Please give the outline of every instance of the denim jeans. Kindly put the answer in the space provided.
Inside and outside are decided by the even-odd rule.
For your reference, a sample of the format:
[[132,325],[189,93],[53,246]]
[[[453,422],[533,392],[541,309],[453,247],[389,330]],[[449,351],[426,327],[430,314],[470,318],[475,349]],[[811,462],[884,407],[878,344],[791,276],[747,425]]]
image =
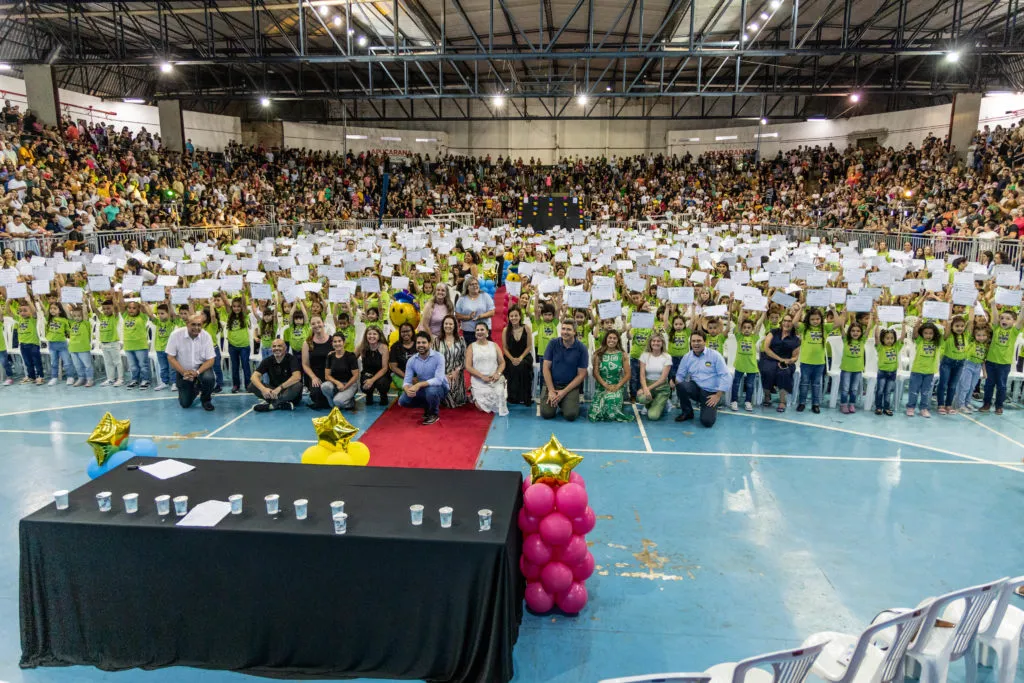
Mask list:
[[251,346],[237,347],[229,344],[229,356],[231,368],[231,377],[233,390],[244,386],[243,382],[248,383],[248,377],[251,373],[250,368],[250,360]]
[[877,377],[875,395],[875,409],[888,410],[892,410],[892,397],[897,379],[897,371],[884,371],[878,370]]
[[931,373],[915,373],[911,372],[909,386],[909,393],[907,405],[907,409],[919,408],[923,410],[928,408],[931,395],[931,390],[934,377]]
[[[222,356],[219,344],[220,343],[214,342],[215,358],[215,362],[213,366],[213,370],[215,378],[215,387],[222,387],[224,378],[222,364]],[[301,364],[301,351],[299,354],[300,362]]]
[[1011,364],[997,364],[986,360],[985,367],[987,376],[984,388],[983,401],[983,405],[991,405],[993,392],[995,390],[995,407],[998,409],[1003,407],[1005,401],[1007,390],[1007,382],[1011,367]]
[[129,381],[134,382],[140,381],[145,382],[150,382],[150,367],[147,349],[127,351],[124,351],[128,362],[129,376]]
[[801,375],[798,399],[798,403],[805,404],[808,393],[811,393],[812,406],[820,406],[821,401],[822,381],[825,370],[825,364],[817,365],[801,363],[800,368]]
[[359,387],[358,381],[354,383],[347,389],[340,390],[340,381],[338,386],[330,381],[325,381],[321,383],[320,390],[329,405],[343,409],[347,409],[354,404],[355,395]]
[[841,371],[840,377],[839,398],[840,405],[855,404],[860,392],[862,373],[861,371],[854,372],[846,371]]
[[43,377],[43,371],[41,354],[39,344],[21,343],[20,350],[28,378],[33,380]]
[[72,352],[71,356],[78,379],[84,379],[88,382],[94,381],[94,369],[92,355],[89,350],[84,352]]
[[440,404],[447,392],[443,386],[439,385],[430,385],[418,390],[415,396],[411,398],[403,391],[400,393],[398,402],[401,407],[423,407],[425,415],[438,415]]
[[964,359],[951,359],[943,356],[940,363],[940,377],[937,392],[937,402],[940,407],[943,406],[952,407],[959,378],[965,362]]
[[755,387],[755,383],[758,373],[743,373],[735,370],[733,378],[730,401],[739,402],[739,394],[741,382],[743,385],[746,402],[753,402]]
[[630,365],[631,375],[629,385],[630,400],[635,401],[640,387],[640,363],[639,359],[630,358]]
[[964,365],[959,377],[955,396],[953,406],[958,409],[970,404],[971,396],[975,387],[980,380],[982,368],[982,364],[967,361]]
[[680,406],[682,415],[692,417],[694,413],[691,401],[698,402],[700,412],[699,421],[705,427],[710,428],[715,424],[717,417],[717,410],[721,402],[712,407],[706,404],[708,397],[713,394],[700,387],[693,380],[686,380],[676,385],[676,391]]
[[65,376],[70,378],[73,377],[77,380],[77,374],[75,371],[71,355],[68,349],[68,343],[65,341],[49,341],[49,346],[51,365],[50,374],[52,379],[58,379],[60,366],[63,362],[64,368]]
[[159,377],[161,383],[168,385],[176,382],[177,376],[177,372],[170,366],[167,355],[165,351],[156,351]]

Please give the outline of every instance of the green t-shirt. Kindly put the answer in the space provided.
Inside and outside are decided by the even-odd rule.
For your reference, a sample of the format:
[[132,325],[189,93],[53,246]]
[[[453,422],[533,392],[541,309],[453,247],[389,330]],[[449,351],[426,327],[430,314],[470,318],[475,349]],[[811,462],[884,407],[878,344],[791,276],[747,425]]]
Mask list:
[[147,318],[144,314],[140,313],[134,316],[124,313],[123,318],[124,351],[136,351],[148,349],[148,341]]
[[826,340],[833,327],[832,323],[824,323],[822,327],[811,328],[803,323],[798,323],[797,330],[801,340],[799,363],[809,365],[824,365],[826,361]]
[[986,360],[995,364],[1008,365],[1012,363],[1015,344],[1021,330],[1014,326],[1007,328],[996,326],[992,331],[992,338],[989,345]]
[[913,364],[911,369],[912,373],[927,374],[933,375],[938,371],[941,343],[939,340],[926,340],[919,335],[915,341],[916,353]]
[[638,360],[645,351],[648,343],[654,332],[652,327],[647,329],[632,329],[629,331],[630,341],[630,358]]
[[81,321],[71,321],[69,325],[69,351],[72,353],[81,353],[91,351],[91,323],[86,319]]
[[213,341],[215,347],[218,346],[218,341],[221,327],[220,322],[217,318],[211,318],[210,322],[203,329],[207,331]]
[[[356,334],[355,327],[350,324],[344,328],[338,327],[336,333],[343,335],[345,342],[344,346],[345,351],[354,353],[355,347],[355,338]],[[267,348],[269,348],[269,343],[272,343],[272,339],[269,340]]]
[[897,342],[889,346],[878,345],[876,348],[878,356],[878,370],[884,372],[894,372],[898,370],[900,352],[903,346],[902,342]]
[[107,316],[100,313],[98,317],[100,324],[99,335],[99,339],[101,343],[115,342],[119,340],[119,331],[118,329],[119,315],[115,314]]
[[959,343],[957,343],[956,335],[951,333],[944,338],[941,349],[943,356],[952,360],[961,360],[966,359],[970,352],[969,343],[970,339],[964,334],[960,336]]
[[45,335],[46,340],[50,342],[62,342],[67,341],[69,334],[69,321],[66,317],[56,316],[49,319],[46,324]]
[[737,351],[734,366],[736,372],[745,373],[758,373],[757,358],[757,350],[759,335],[755,334],[745,335],[735,331],[734,335],[737,343]]
[[841,371],[850,372],[863,372],[865,365],[865,345],[863,337],[856,340],[844,339],[843,350],[843,354],[840,366]]
[[39,337],[36,317],[32,315],[23,318],[19,313],[14,313],[13,317],[16,324],[19,344],[31,344],[38,345],[40,341]]
[[242,348],[250,346],[251,342],[249,330],[244,312],[243,313],[243,320],[240,322],[236,320],[228,324],[227,333],[227,337],[229,345],[236,348]]
[[558,322],[554,317],[550,322],[546,322],[539,318],[533,318],[532,323],[535,346],[538,358],[543,355],[546,350],[548,343],[553,339],[558,336]]
[[310,326],[306,324],[297,330],[291,325],[285,328],[283,332],[283,339],[293,352],[300,352],[306,339],[310,333]]
[[172,317],[165,321],[161,320],[155,316],[151,319],[154,325],[154,345],[155,351],[164,352],[171,334],[175,329],[181,326],[179,320]]
[[971,339],[968,344],[969,349],[968,362],[969,362],[981,365],[985,362],[987,351],[989,346],[989,342],[981,342]]
[[674,330],[669,334],[668,345],[667,349],[670,356],[674,358],[680,358],[686,355],[690,349],[690,340],[691,330],[685,328],[679,331]]
[[726,334],[720,334],[716,335],[706,335],[706,347],[716,350],[719,353],[723,355],[726,338]]

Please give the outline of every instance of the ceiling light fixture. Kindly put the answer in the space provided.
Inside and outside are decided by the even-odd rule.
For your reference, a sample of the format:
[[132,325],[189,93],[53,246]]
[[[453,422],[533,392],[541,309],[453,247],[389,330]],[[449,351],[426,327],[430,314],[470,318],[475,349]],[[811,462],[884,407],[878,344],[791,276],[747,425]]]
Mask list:
[[505,98],[502,94],[498,94],[493,96],[492,100],[495,107],[500,108],[504,106]]
[[741,40],[745,42],[749,40],[749,37],[747,33],[743,33],[741,37]]
[[858,103],[860,101],[861,97],[859,93],[851,93],[849,97],[849,100],[854,103]]
[[340,15],[336,15],[333,19],[332,22],[335,27],[340,27],[342,24],[342,19]]
[[260,102],[261,106],[264,107],[269,107],[271,103],[271,100],[267,97],[261,97]]
[[8,64],[4,63],[0,63],[0,71],[9,71],[13,68]]
[[768,122],[769,121],[765,118],[761,118],[760,120],[760,124],[762,125],[766,125]]
[[160,71],[165,74],[171,73],[174,69],[173,65],[169,62],[162,62],[159,66]]
[[759,15],[762,21],[767,21],[771,18],[769,14],[765,12],[761,12],[760,15]]
[[772,10],[777,10],[781,7],[782,3],[783,5],[782,0],[771,0],[770,6]]
[[757,32],[759,28],[759,24],[755,22],[751,22],[748,26],[748,29],[753,32]]
[[946,54],[945,61],[949,63],[956,63],[960,60],[960,56],[961,56],[959,51],[954,50]]
[[365,35],[360,35],[357,40],[357,44],[361,47],[366,47],[368,40]]
[[326,17],[329,12],[329,7],[326,5],[321,5],[319,8],[319,12],[320,16],[325,17]]
[[584,93],[578,94],[576,99],[578,104],[581,106],[585,106],[588,104],[589,100],[588,96]]
[[146,100],[141,98],[123,98],[123,103],[138,104],[145,104]]

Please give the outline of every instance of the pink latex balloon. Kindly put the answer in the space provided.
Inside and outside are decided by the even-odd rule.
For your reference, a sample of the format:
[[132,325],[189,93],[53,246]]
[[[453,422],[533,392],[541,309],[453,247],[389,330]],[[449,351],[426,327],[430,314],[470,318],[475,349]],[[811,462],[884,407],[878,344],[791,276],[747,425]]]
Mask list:
[[541,571],[541,582],[545,590],[549,593],[556,595],[568,589],[573,582],[573,577],[571,569],[561,562],[552,561],[545,565]]
[[555,499],[555,494],[551,487],[545,484],[538,483],[530,486],[524,493],[524,507],[530,515],[540,518],[545,516],[554,509]]
[[586,488],[585,481],[583,477],[575,471],[571,471],[569,477],[569,482],[577,484]]
[[540,582],[527,583],[525,594],[525,601],[528,608],[533,611],[539,613],[545,613],[551,610],[554,605],[554,597],[546,591]]
[[566,545],[562,547],[558,547],[554,549],[554,559],[564,563],[571,567],[579,563],[588,552],[586,542],[584,536],[574,535]]
[[532,476],[528,476],[523,480],[522,489],[524,493],[532,484]]
[[588,594],[585,585],[579,581],[571,584],[569,588],[556,596],[556,602],[560,610],[569,614],[575,614],[581,611],[586,605],[588,601]]
[[532,516],[528,514],[525,508],[521,508],[518,515],[518,526],[523,532],[529,534],[538,532],[540,519]]
[[593,573],[595,568],[595,561],[592,554],[588,551],[580,561],[580,562],[571,567],[575,582],[582,582],[589,578]]
[[594,527],[596,523],[596,517],[594,511],[589,506],[584,509],[583,514],[572,519],[572,527],[573,533],[580,535],[584,535],[590,532]]
[[559,512],[552,512],[543,518],[540,522],[539,527],[540,535],[544,542],[550,546],[563,546],[567,544],[572,536],[573,530],[573,525],[569,518]]
[[556,492],[556,509],[570,518],[574,518],[583,515],[587,507],[588,499],[587,493],[585,488],[578,484],[572,483],[567,483],[558,488]]
[[552,557],[552,551],[544,542],[539,534],[530,534],[524,541],[522,554],[526,559],[534,564],[542,566],[551,561]]
[[529,581],[535,581],[540,578],[541,570],[541,566],[534,564],[528,560],[527,560],[525,556],[520,556],[520,568],[525,578]]

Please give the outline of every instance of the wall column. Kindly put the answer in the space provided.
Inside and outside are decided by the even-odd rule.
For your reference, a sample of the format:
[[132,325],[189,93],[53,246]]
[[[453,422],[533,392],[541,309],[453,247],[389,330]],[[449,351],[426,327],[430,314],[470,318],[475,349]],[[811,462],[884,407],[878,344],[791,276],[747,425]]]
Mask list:
[[60,104],[54,69],[51,65],[45,64],[25,65],[23,69],[26,90],[27,106],[36,116],[41,123],[46,126],[58,126],[60,121]]
[[174,152],[182,153],[185,148],[185,137],[181,105],[179,100],[161,100],[157,103],[162,144],[162,148]]
[[958,159],[963,160],[967,154],[967,149],[978,129],[980,105],[983,93],[959,93],[954,95],[952,107],[948,134],[951,147],[955,150]]

